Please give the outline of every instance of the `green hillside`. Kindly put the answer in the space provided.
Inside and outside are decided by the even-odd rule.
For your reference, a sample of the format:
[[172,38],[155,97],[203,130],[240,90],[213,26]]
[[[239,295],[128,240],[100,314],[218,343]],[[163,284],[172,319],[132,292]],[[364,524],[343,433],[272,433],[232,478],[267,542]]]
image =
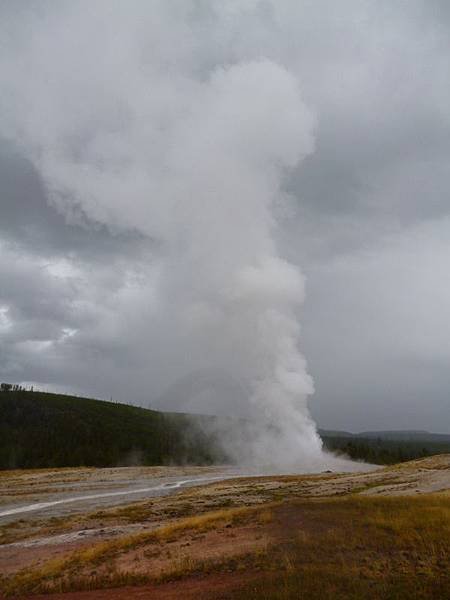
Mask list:
[[[208,464],[229,462],[212,431],[231,427],[241,429],[241,436],[246,436],[246,420],[160,412],[117,403],[62,395],[13,389],[0,392],[0,469],[81,466],[93,466],[104,467],[125,465],[189,464]],[[360,434],[345,432],[319,430],[326,448],[354,459],[377,464],[389,464],[450,451],[450,436],[418,432],[367,432]]]
[[210,434],[204,433],[203,423],[212,424],[214,417],[191,417],[182,414],[164,413],[116,403],[48,393],[25,391],[2,391],[0,395],[0,469],[19,468],[73,466],[114,466],[132,464],[151,464],[183,463],[208,464],[214,462],[223,462],[225,457]]

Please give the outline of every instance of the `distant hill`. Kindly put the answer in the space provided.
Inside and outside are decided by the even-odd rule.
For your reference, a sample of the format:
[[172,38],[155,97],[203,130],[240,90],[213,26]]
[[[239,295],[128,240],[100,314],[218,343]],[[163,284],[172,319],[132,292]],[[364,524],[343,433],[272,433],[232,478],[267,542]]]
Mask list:
[[450,442],[450,434],[443,434],[431,433],[427,431],[402,430],[398,431],[392,430],[394,431],[368,431],[357,434],[358,437],[369,438],[380,438],[384,440],[407,440],[414,441],[437,442]]
[[[117,403],[85,398],[16,389],[0,392],[0,469],[81,466],[96,466],[101,467],[142,464],[146,465],[167,464],[208,464],[230,462],[213,431],[230,427],[241,428],[245,436],[245,420],[160,412]],[[343,431],[319,430],[326,448],[359,460],[380,464],[390,464],[433,454],[450,452],[450,435],[436,434],[420,431],[372,431],[355,434]]]
[[443,434],[433,433],[426,431],[418,430],[392,430],[366,431],[358,433],[353,433],[345,431],[319,429],[319,432],[322,437],[331,437],[352,438],[356,439],[360,438],[369,439],[375,439],[399,441],[414,441],[437,442],[450,442],[450,434]]
[[351,458],[377,464],[391,464],[437,454],[450,453],[450,434],[437,434],[424,431],[405,430],[395,431],[369,431],[358,433],[352,433],[344,431],[319,430],[325,445],[329,450],[345,454]]

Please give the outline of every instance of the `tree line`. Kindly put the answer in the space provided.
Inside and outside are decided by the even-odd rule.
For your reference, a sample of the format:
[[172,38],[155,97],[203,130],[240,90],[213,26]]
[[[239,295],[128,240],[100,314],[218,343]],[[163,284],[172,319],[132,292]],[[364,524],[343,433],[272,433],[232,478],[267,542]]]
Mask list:
[[29,388],[25,388],[27,387],[20,384],[14,384],[8,383],[2,382],[4,383],[0,383],[0,391],[3,392],[7,392],[14,391],[12,392],[22,391],[20,392],[28,391],[33,392],[35,387],[31,386]]

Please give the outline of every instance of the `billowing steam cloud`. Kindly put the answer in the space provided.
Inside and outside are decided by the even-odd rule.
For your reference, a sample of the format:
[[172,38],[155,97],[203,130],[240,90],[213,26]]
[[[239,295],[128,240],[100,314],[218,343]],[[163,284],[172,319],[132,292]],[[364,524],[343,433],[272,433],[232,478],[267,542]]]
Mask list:
[[[208,386],[199,385],[190,407],[213,413],[224,402],[223,413],[239,404],[256,424],[244,444],[233,441],[235,450],[258,462],[317,468],[327,463],[306,405],[314,386],[299,348],[298,312],[305,292],[302,274],[279,255],[274,241],[277,224],[274,214],[283,201],[282,184],[286,171],[299,163],[314,147],[314,118],[302,99],[298,80],[288,69],[258,53],[219,57],[199,51],[209,32],[195,29],[190,20],[197,3],[145,2],[59,2],[27,14],[19,32],[13,28],[0,65],[2,76],[1,134],[13,140],[38,168],[47,186],[50,201],[69,218],[98,223],[116,232],[127,231],[145,236],[151,251],[144,277],[129,284],[140,292],[135,314],[127,317],[128,326],[145,331],[146,349],[141,360],[151,362],[150,373],[164,363],[170,372],[164,388],[175,390],[177,381],[208,380]],[[220,22],[226,24],[235,9],[230,2],[229,15],[216,5],[216,53],[221,53]],[[224,392],[222,381],[231,383]]]

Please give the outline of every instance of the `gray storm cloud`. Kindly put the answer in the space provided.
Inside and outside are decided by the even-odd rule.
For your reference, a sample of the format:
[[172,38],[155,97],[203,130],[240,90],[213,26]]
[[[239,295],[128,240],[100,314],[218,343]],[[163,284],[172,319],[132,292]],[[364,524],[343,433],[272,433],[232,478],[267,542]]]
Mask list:
[[[286,173],[313,151],[315,118],[302,100],[299,82],[294,74],[275,61],[236,56],[230,64],[204,71],[196,59],[197,44],[188,26],[189,14],[157,3],[147,12],[129,14],[122,3],[66,4],[46,13],[29,16],[32,35],[13,46],[15,62],[2,64],[6,94],[1,125],[3,135],[12,139],[39,169],[53,204],[69,218],[84,218],[109,227],[113,231],[137,231],[147,237],[152,248],[147,269],[140,273],[147,281],[135,292],[148,307],[131,318],[146,331],[148,345],[141,348],[144,360],[166,363],[167,386],[197,373],[223,373],[242,391],[239,398],[229,398],[214,389],[214,375],[197,408],[213,412],[216,404],[239,403],[256,424],[246,445],[233,441],[235,449],[258,462],[317,467],[326,462],[316,428],[308,413],[307,400],[314,387],[299,349],[298,313],[304,297],[304,280],[298,269],[280,256],[275,243],[274,206],[283,202],[282,184]],[[18,65],[28,76],[17,76]]]

